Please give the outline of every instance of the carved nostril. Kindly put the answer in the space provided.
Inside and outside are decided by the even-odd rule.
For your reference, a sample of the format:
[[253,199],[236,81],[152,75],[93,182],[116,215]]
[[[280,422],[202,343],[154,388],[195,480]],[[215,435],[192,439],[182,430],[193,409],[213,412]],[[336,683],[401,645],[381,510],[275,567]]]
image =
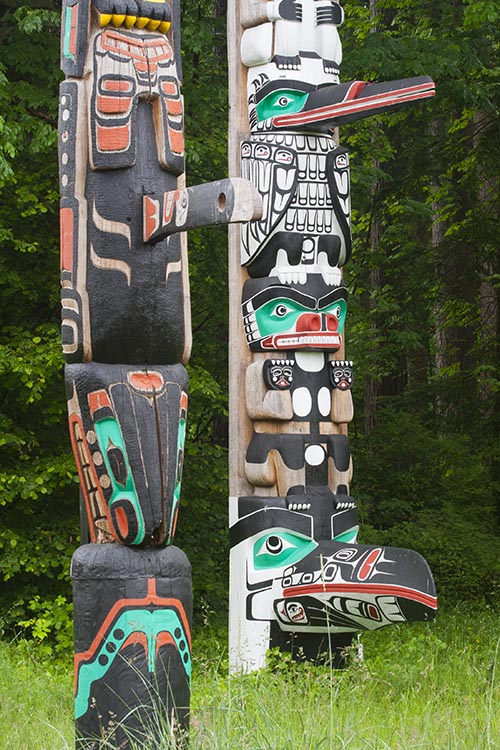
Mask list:
[[308,313],[301,315],[297,322],[297,326],[296,328],[297,332],[308,332],[316,331],[316,332],[321,330],[321,318],[319,314],[311,313],[312,314]]
[[330,331],[337,331],[338,329],[338,320],[335,316],[331,315],[327,315],[327,329]]

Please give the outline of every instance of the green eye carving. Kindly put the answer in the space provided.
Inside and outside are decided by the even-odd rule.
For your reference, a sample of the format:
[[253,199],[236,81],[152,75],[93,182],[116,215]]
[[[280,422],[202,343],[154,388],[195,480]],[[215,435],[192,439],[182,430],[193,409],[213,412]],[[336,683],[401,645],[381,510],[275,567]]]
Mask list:
[[[268,335],[281,332],[294,326],[297,318],[300,314],[309,310],[298,303],[284,298],[279,298],[266,303],[256,311],[256,319],[261,335]],[[289,326],[283,326],[286,321]]]
[[270,316],[282,318],[285,317],[288,313],[292,311],[292,310],[285,305],[283,304],[278,304],[274,310],[270,312]]
[[259,121],[265,120],[274,116],[302,111],[308,95],[304,92],[296,90],[288,90],[284,89],[273,92],[269,94],[257,105],[256,109]]
[[260,570],[281,567],[286,565],[292,564],[302,559],[316,548],[317,543],[309,538],[289,531],[278,531],[274,530],[266,533],[257,540],[254,545],[253,556],[254,568]]

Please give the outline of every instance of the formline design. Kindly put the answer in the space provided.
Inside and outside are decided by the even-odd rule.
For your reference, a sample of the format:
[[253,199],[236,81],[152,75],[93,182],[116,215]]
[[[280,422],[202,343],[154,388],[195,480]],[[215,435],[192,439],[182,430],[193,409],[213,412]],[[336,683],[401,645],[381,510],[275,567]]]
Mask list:
[[148,741],[163,747],[166,734],[186,743],[188,738],[191,664],[191,567],[185,554],[173,544],[179,509],[188,408],[188,379],[186,369],[191,347],[191,334],[186,229],[261,218],[260,196],[252,183],[240,177],[186,187],[179,0],[62,0],[61,66],[66,76],[60,87],[59,134],[62,335],[71,442],[80,479],[82,543],[72,558],[75,646],[75,716],[77,750],[96,750],[104,745],[125,748]]
[[344,11],[338,0],[232,0],[228,20],[230,91],[230,175],[241,176],[252,182],[262,198],[262,219],[230,229],[230,545],[230,669],[247,672],[265,666],[267,649],[275,647],[312,661],[331,657],[336,665],[355,634],[404,621],[433,620],[437,607],[435,585],[427,563],[416,551],[358,543],[357,505],[349,490],[353,470],[347,428],[353,417],[352,388],[355,367],[346,353],[344,334],[349,298],[342,271],[352,252],[349,153],[338,141],[339,125],[425,101],[435,94],[434,82],[426,75],[385,82],[341,81],[342,47],[338,30],[344,21]]

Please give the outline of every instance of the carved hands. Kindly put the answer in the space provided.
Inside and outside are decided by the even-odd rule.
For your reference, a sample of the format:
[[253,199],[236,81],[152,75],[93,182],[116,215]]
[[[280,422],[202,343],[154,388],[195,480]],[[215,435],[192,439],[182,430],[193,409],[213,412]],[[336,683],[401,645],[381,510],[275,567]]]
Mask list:
[[92,0],[92,5],[97,13],[100,27],[111,25],[117,27],[134,28],[146,28],[151,31],[155,30],[167,34],[171,24],[171,10],[170,3],[166,0]]
[[268,2],[268,16],[269,20],[274,21],[281,19],[283,20],[300,22],[302,19],[302,3],[298,2],[295,0],[276,0],[273,2]]

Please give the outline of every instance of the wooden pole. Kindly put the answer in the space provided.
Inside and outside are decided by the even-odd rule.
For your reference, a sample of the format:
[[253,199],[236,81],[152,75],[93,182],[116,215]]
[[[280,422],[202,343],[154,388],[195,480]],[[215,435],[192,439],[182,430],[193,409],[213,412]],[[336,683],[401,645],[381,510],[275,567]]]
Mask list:
[[179,507],[188,396],[187,364],[191,347],[191,332],[186,229],[252,219],[260,215],[260,197],[251,183],[240,179],[227,179],[186,188],[185,168],[179,0],[139,0],[130,4],[108,0],[63,0],[61,65],[66,77],[60,92],[59,145],[61,233],[62,336],[71,441],[80,479],[85,519],[91,543],[80,546],[73,559],[75,630],[75,711],[78,748],[88,750],[102,745],[127,748],[134,742],[164,747],[166,731],[184,742],[189,728],[191,585],[191,568],[184,552],[172,546]]
[[[248,671],[264,666],[267,648],[277,646],[299,658],[337,658],[355,632],[399,621],[433,618],[436,607],[434,583],[428,565],[414,551],[358,545],[356,504],[349,491],[352,468],[346,427],[353,417],[351,390],[354,364],[346,358],[343,335],[348,297],[341,270],[351,253],[349,163],[347,151],[338,144],[338,125],[433,96],[434,86],[428,76],[372,85],[357,80],[341,84],[339,74],[342,52],[338,29],[343,22],[343,10],[337,0],[285,0],[281,2],[231,0],[228,9],[229,83],[229,174],[250,179],[262,197],[262,219],[230,231],[229,262],[230,316],[230,489],[229,514],[231,549],[230,578],[230,669]],[[386,588],[389,568],[394,586]]]

